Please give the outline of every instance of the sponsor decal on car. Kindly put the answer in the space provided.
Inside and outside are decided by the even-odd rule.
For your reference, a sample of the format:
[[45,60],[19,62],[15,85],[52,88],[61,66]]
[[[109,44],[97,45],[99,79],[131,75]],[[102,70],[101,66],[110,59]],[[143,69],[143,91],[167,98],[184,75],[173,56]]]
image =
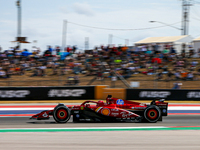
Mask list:
[[163,104],[161,103],[155,105],[160,106],[166,106],[168,104],[164,103]]
[[48,117],[47,113],[45,111],[44,114],[41,116],[45,117]]
[[159,108],[167,108],[167,105],[163,106],[165,105],[162,106],[158,105]]
[[145,104],[143,103],[141,103],[140,106],[145,106]]
[[121,112],[120,115],[121,113],[122,117],[126,117],[126,118],[132,115],[134,113],[128,112]]
[[116,116],[120,115],[118,114],[120,113],[111,113],[111,115]]
[[132,107],[132,109],[145,109],[147,107]]
[[99,110],[103,107],[98,107],[95,111],[95,112],[99,112]]
[[90,121],[92,119],[79,119],[79,121]]
[[163,109],[163,113],[166,113],[168,111],[165,109]]
[[70,109],[76,110],[80,110],[79,109],[78,107],[74,107]]
[[111,109],[111,111],[119,111],[119,109]]
[[118,99],[116,103],[116,104],[120,105],[124,105],[124,101],[122,99]]
[[107,108],[103,108],[101,111],[102,114],[108,116],[110,114],[110,110]]

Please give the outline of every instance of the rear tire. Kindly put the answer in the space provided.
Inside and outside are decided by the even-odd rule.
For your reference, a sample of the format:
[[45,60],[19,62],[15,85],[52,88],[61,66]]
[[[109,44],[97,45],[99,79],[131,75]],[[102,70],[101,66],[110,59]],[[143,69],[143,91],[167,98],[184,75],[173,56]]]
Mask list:
[[161,115],[161,111],[160,111],[159,107],[155,106],[156,105],[152,105],[148,107],[147,107],[144,112],[144,116],[145,120],[146,120],[151,123],[155,123],[156,122],[160,119]]
[[64,104],[60,104],[58,105],[54,108],[53,115],[54,120],[58,123],[65,123],[70,119],[71,115],[71,113],[68,107],[67,108]]

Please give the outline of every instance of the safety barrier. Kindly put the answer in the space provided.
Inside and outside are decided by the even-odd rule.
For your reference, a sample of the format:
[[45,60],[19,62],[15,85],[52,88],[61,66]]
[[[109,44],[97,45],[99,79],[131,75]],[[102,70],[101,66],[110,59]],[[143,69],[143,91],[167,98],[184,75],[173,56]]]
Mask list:
[[200,90],[186,90],[178,89],[180,90],[168,89],[134,89],[114,88],[110,88],[109,89],[107,85],[99,85],[95,86],[86,86],[56,87],[0,87],[0,100],[34,100],[84,100],[101,99],[105,100],[107,96],[107,95],[111,95],[114,97],[122,99],[133,100],[151,100],[157,98],[162,98],[168,100],[182,100],[180,101],[189,100],[193,100],[200,101]]
[[104,90],[103,88],[102,99],[107,99],[105,98],[109,95],[113,95],[112,96],[117,98],[124,99],[126,98],[126,89],[120,88],[114,88],[116,89],[112,88],[105,88]]
[[200,99],[200,90],[190,90],[176,89],[178,90],[172,89],[153,89],[155,90],[147,89],[127,89],[126,92],[126,99],[129,100],[151,100],[157,98],[162,98],[168,100],[182,100],[180,101],[189,100],[194,100],[199,101]]
[[77,100],[90,99],[94,99],[95,97],[94,93],[95,87],[96,86],[78,86],[76,87],[1,87],[0,90],[0,100]]
[[[102,88],[101,86],[101,90],[96,90],[95,95],[95,97],[97,99],[104,99],[108,96],[106,95],[111,95],[114,97],[122,99],[131,100],[152,100],[156,98],[162,98],[168,100],[179,100],[183,101],[185,100],[200,101],[200,90],[195,90],[171,89],[132,89],[114,88],[106,88],[108,87]],[[96,93],[98,93],[98,96],[96,96],[97,95]]]

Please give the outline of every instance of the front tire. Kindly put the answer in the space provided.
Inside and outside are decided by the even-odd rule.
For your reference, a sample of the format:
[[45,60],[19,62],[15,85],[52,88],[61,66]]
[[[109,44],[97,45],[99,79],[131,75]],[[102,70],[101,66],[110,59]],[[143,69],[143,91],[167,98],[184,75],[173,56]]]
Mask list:
[[148,107],[147,107],[144,112],[144,116],[145,120],[146,120],[151,123],[154,123],[158,121],[161,116],[161,112],[159,108],[160,107],[154,106],[156,105],[152,105]]
[[60,104],[54,108],[53,115],[54,120],[58,123],[64,123],[68,122],[69,118],[70,120],[71,114],[71,113],[68,107],[67,108],[64,104]]

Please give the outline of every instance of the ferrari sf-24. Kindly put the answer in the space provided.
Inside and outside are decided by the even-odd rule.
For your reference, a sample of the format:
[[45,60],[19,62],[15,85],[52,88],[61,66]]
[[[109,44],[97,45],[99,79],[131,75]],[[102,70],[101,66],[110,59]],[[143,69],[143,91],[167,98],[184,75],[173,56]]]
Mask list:
[[89,100],[82,103],[81,105],[67,106],[63,104],[59,104],[52,110],[48,110],[42,111],[42,112],[32,116],[30,119],[32,119],[43,120],[51,118],[48,116],[53,116],[54,120],[58,123],[64,123],[68,122],[71,116],[73,116],[73,122],[147,122],[154,123],[158,121],[162,121],[162,117],[167,115],[168,107],[168,103],[163,101],[165,100],[163,99],[159,99],[161,100],[156,99],[154,100],[149,104],[142,103],[125,100],[116,98],[112,98],[112,95],[108,95],[106,99],[106,104],[102,101],[97,101],[99,102]]

